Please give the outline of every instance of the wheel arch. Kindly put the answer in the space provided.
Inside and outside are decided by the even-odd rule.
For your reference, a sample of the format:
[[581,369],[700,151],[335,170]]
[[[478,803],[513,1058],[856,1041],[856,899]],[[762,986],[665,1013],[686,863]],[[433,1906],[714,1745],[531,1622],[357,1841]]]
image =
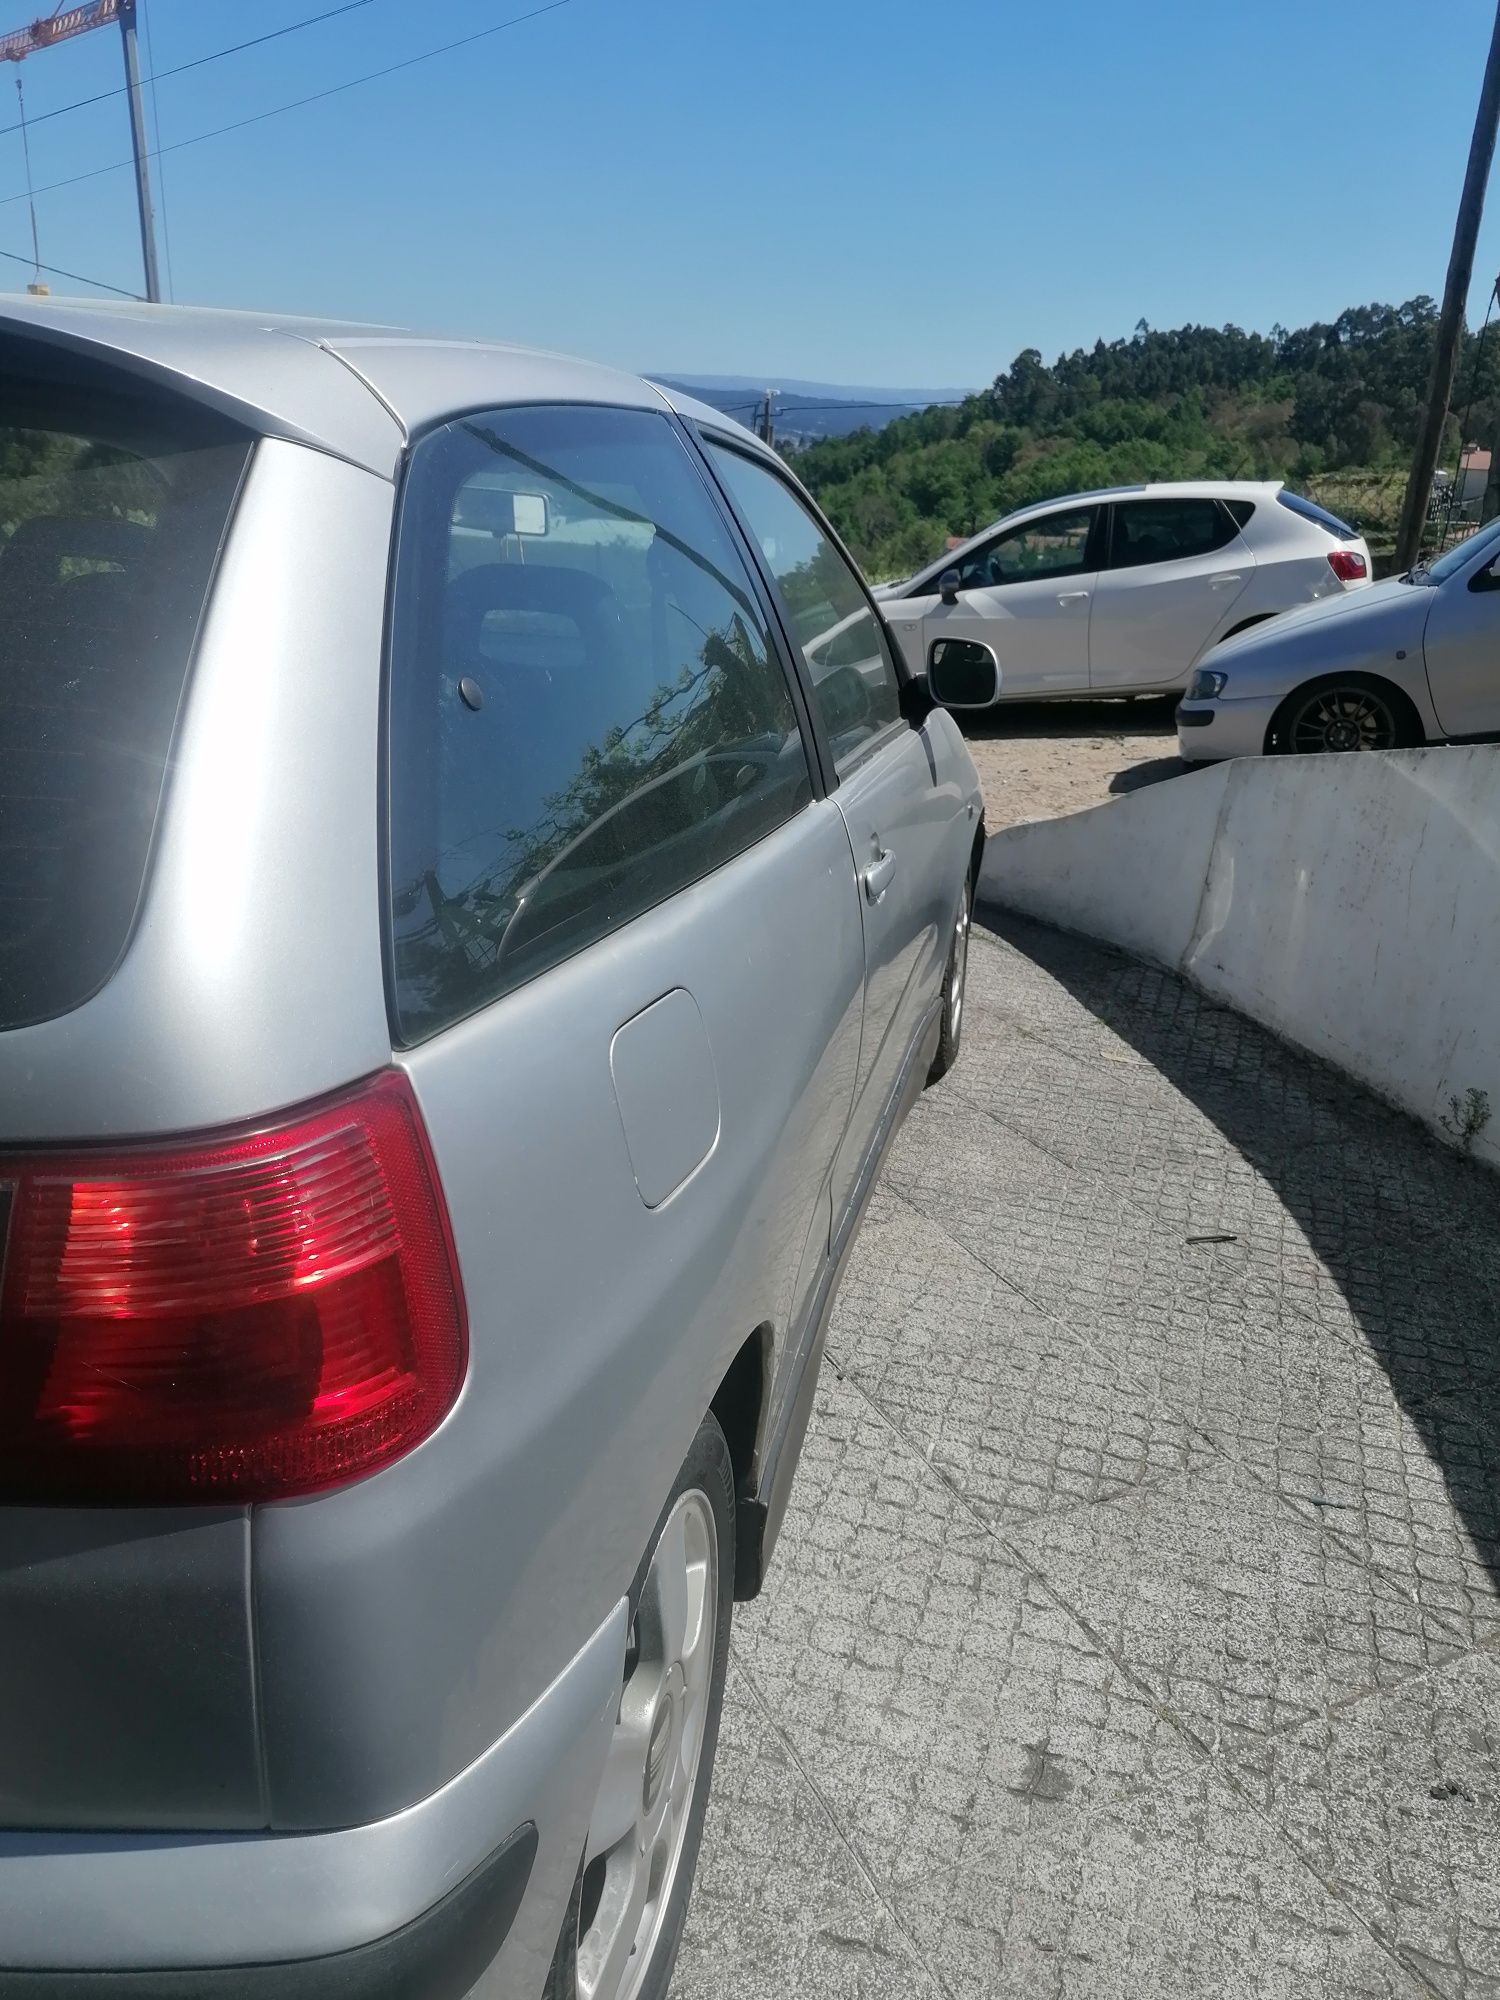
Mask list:
[[734,1474],[737,1514],[742,1522],[747,1508],[755,1504],[773,1371],[773,1334],[770,1324],[765,1322],[748,1335],[734,1355],[711,1400],[710,1411],[718,1423],[728,1445]]
[[1278,739],[1292,708],[1318,689],[1340,685],[1363,687],[1389,700],[1398,719],[1404,722],[1412,743],[1418,746],[1428,741],[1427,723],[1416,703],[1408,692],[1383,673],[1362,668],[1319,674],[1299,683],[1279,703],[1267,726],[1264,744],[1265,755],[1277,754],[1283,748]]

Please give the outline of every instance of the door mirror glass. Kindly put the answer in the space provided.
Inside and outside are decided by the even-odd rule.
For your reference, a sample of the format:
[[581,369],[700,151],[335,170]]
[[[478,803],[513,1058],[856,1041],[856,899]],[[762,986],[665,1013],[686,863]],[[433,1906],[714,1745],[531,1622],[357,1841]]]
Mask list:
[[928,690],[936,703],[948,709],[983,709],[998,701],[1001,687],[1001,673],[995,654],[988,645],[967,639],[937,639],[929,649]]
[[951,568],[943,572],[939,580],[939,592],[941,600],[945,605],[957,605],[962,578],[958,568]]

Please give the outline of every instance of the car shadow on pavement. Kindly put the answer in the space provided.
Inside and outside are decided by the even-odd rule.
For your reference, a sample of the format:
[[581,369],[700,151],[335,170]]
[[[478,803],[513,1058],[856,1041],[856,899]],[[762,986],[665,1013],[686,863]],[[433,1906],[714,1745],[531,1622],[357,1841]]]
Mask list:
[[[1280,1381],[1281,1408],[1263,1412],[1280,1485],[1315,1489],[1328,1528],[1361,1544],[1367,1560],[1391,1572],[1423,1610],[1475,1643],[1500,1633],[1500,1180],[1451,1150],[1334,1068],[1304,1054],[1169,973],[1107,947],[986,905],[975,920],[1044,971],[1172,1085],[1272,1190],[1279,1204],[1246,1202],[1246,1242],[1228,1236],[1223,1295],[1229,1318],[1252,1343],[1278,1338],[1296,1377]],[[1190,1116],[1174,1122],[1169,1098],[1156,1107],[1170,1135],[1114,1162],[1126,1203],[1163,1171],[1151,1145],[1190,1159],[1208,1137]],[[1371,1378],[1337,1362],[1353,1341],[1383,1372],[1399,1408],[1357,1386]],[[1179,1303],[1191,1313],[1195,1292],[1185,1283]],[[1091,1073],[1079,1068],[1079,1091],[1091,1089]],[[1441,1472],[1447,1507],[1431,1477]]]
[[1177,757],[1166,757],[1147,761],[1124,768],[1111,778],[1108,789],[1113,796],[1126,795],[1167,779],[1183,775],[1194,768]]
[[962,732],[970,738],[1039,737],[1072,738],[1094,736],[1171,737],[1179,693],[1163,697],[1096,699],[1069,697],[1043,701],[1003,701],[989,710],[963,712]]

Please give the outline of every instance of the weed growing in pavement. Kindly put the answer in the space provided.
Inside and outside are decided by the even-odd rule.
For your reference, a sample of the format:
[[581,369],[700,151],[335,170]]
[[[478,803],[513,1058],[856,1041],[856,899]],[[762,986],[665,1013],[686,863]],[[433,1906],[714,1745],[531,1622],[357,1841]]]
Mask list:
[[1461,1099],[1457,1094],[1450,1096],[1448,1113],[1440,1115],[1439,1123],[1455,1140],[1460,1151],[1466,1154],[1470,1153],[1475,1141],[1491,1119],[1491,1108],[1487,1092],[1471,1086]]

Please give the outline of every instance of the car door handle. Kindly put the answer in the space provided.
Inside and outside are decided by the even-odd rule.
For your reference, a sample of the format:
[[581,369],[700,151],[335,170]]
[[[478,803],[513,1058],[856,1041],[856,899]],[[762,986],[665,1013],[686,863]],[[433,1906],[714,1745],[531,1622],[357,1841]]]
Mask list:
[[891,851],[882,851],[871,865],[863,871],[862,880],[865,896],[872,905],[880,901],[895,873],[896,867],[896,857]]
[[1059,594],[1057,601],[1061,605],[1065,605],[1070,603],[1088,600],[1090,594],[1087,589]]
[[1241,573],[1222,573],[1214,576],[1211,580],[1213,589],[1217,589],[1242,582],[1243,578]]

